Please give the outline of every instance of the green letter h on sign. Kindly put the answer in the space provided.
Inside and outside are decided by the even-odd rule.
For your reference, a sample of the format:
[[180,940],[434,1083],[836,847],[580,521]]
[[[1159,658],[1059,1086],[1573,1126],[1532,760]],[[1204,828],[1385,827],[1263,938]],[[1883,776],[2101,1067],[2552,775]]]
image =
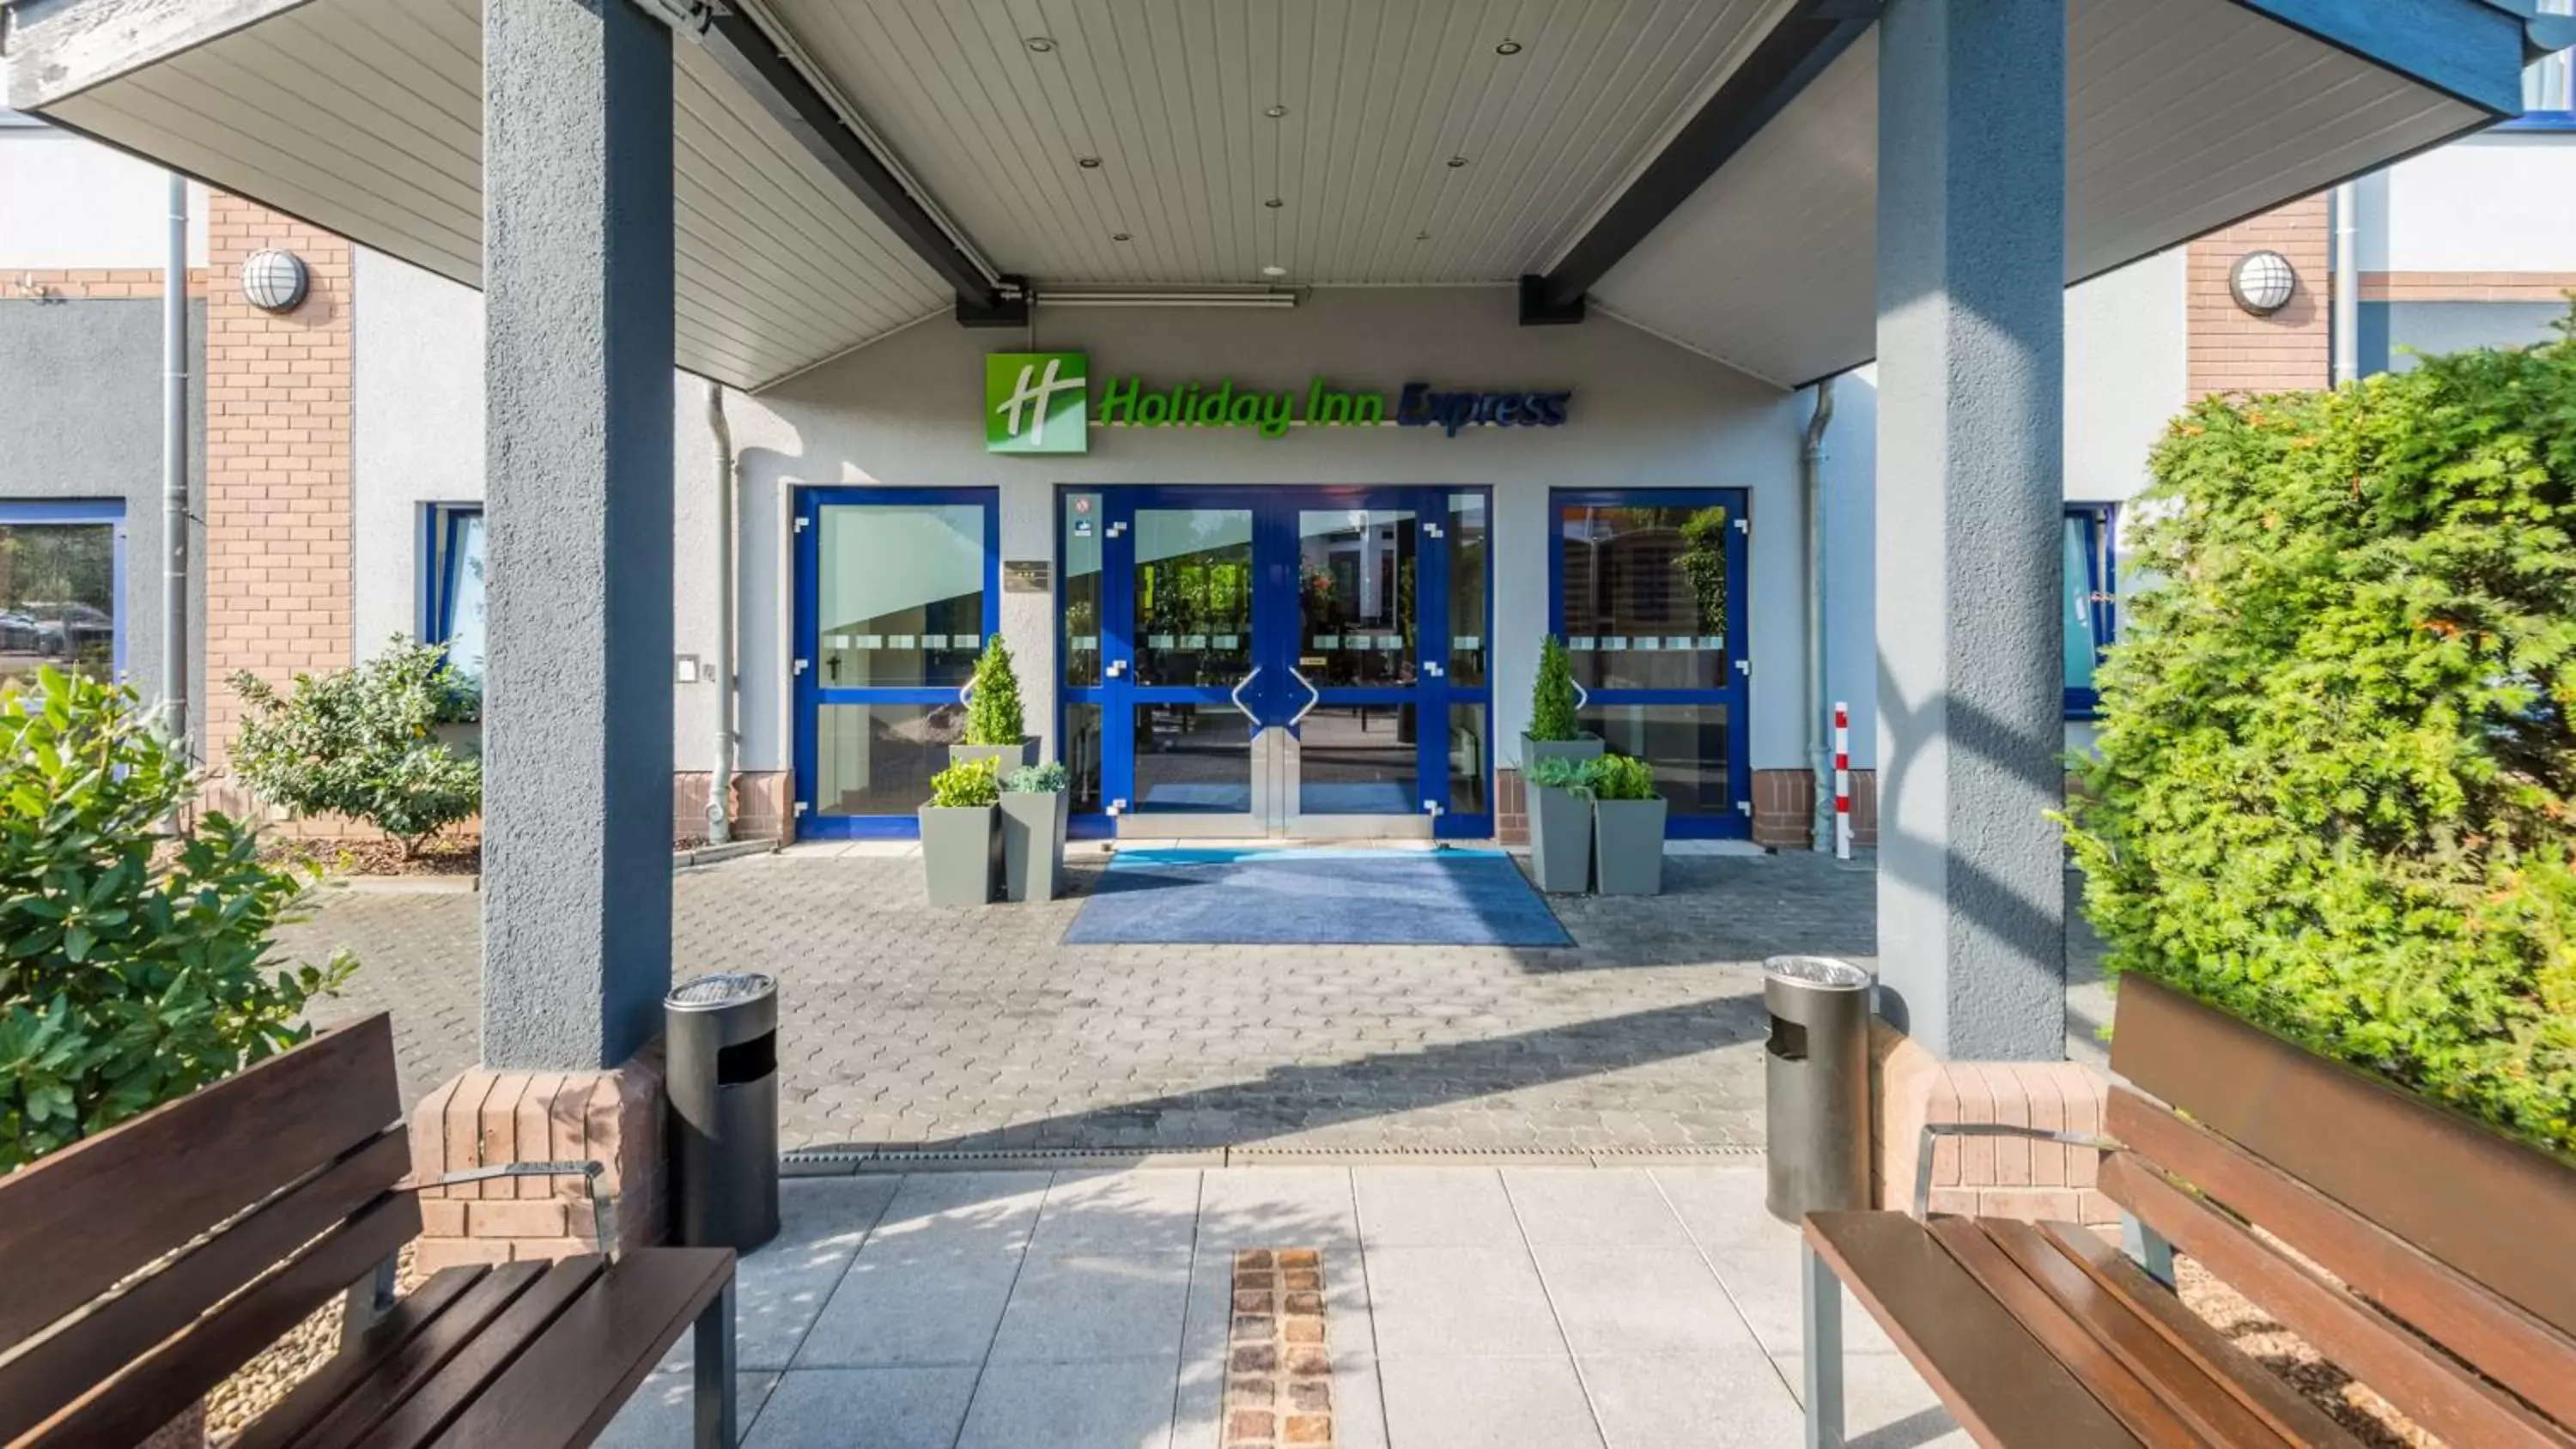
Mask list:
[[1023,454],[1080,454],[1087,451],[1088,413],[1087,358],[1082,352],[989,354],[986,359],[985,412],[987,452]]

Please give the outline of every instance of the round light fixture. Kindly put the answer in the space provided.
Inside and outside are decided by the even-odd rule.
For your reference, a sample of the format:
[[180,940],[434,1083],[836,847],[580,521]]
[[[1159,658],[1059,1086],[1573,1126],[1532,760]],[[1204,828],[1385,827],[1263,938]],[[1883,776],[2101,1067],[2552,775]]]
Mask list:
[[1449,169],[1458,169],[1466,167],[1469,163],[1468,159],[1462,155],[1454,155],[1445,163]]
[[1279,209],[1284,207],[1284,199],[1276,197],[1265,199],[1262,205],[1268,209]]
[[1507,38],[1495,46],[1496,54],[1508,57],[1520,54],[1524,48],[1520,42]]
[[2243,255],[2232,267],[2229,278],[2230,293],[2239,308],[2253,315],[2267,316],[2278,312],[2291,301],[2296,292],[2298,280],[2294,267],[2286,257],[2276,251],[2262,250]]
[[1055,48],[1055,43],[1051,38],[1041,35],[1027,37],[1025,41],[1026,48],[1033,53],[1044,54],[1052,52]]
[[1267,264],[1260,268],[1261,274],[1267,277],[1276,278],[1285,276],[1287,271],[1285,267],[1275,264]]
[[1416,232],[1414,239],[1418,242],[1427,241],[1431,239],[1431,234],[1426,230]]
[[1131,241],[1132,237],[1130,233],[1122,231],[1113,234],[1111,238],[1112,242],[1125,243]]
[[1077,163],[1080,168],[1088,170],[1098,170],[1102,165],[1101,158],[1094,156],[1085,156],[1078,159]]
[[1284,117],[1288,112],[1286,105],[1274,104],[1265,109],[1264,114],[1267,118],[1276,119]]
[[301,259],[291,252],[271,249],[256,252],[245,258],[241,268],[241,283],[245,297],[255,306],[267,311],[281,313],[292,310],[304,300],[308,289],[308,271]]

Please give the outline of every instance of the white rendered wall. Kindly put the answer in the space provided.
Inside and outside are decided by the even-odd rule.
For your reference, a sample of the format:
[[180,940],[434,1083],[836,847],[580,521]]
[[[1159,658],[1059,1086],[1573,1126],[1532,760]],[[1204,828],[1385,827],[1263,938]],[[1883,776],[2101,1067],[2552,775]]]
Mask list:
[[[165,263],[168,207],[167,171],[51,126],[0,125],[0,289],[16,281],[9,271],[79,268],[159,268]],[[206,258],[206,189],[190,183],[189,265],[203,266]]]
[[2187,248],[2175,248],[2068,289],[2066,310],[2065,497],[2071,501],[2122,502],[2142,490],[2149,481],[2148,454],[2172,418],[2184,408],[2188,392]]
[[2576,133],[2490,132],[2423,153],[2364,179],[2360,184],[2360,267],[2367,272],[2564,272],[2576,269]]

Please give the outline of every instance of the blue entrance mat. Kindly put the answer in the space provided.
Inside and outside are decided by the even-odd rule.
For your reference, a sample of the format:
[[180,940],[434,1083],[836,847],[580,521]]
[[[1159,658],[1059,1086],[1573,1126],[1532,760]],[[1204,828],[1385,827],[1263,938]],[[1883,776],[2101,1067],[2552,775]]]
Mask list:
[[1063,939],[1069,944],[1278,944],[1571,946],[1572,942],[1547,904],[1505,852],[1486,850],[1328,850],[1292,849],[1128,849],[1118,852]]

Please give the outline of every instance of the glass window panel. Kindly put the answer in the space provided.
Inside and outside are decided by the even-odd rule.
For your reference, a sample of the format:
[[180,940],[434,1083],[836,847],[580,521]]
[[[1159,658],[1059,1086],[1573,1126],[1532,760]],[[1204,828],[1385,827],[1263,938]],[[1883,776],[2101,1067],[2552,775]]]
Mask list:
[[1669,801],[1673,815],[1716,816],[1735,809],[1728,782],[1728,710],[1723,704],[1598,706],[1581,713],[1582,728],[1601,735],[1611,753],[1647,759],[1655,769],[1657,792]]
[[1250,722],[1230,705],[1152,704],[1135,708],[1134,812],[1144,813],[1237,814],[1252,810]]
[[1487,612],[1490,572],[1487,500],[1482,494],[1452,494],[1448,505],[1449,569],[1450,683],[1459,686],[1483,686],[1489,683],[1487,659],[1490,646]]
[[1299,812],[1316,815],[1410,815],[1422,809],[1416,792],[1419,770],[1415,706],[1322,706],[1308,713],[1299,730]]
[[0,523],[0,688],[28,681],[46,664],[106,680],[114,674],[118,620],[114,570],[114,525],[107,523]]
[[2070,514],[2064,519],[2062,609],[2065,627],[2064,660],[2065,686],[2069,691],[2094,689],[2098,650],[2093,618],[2093,594],[2098,588],[2096,550],[2093,544],[2095,521],[2086,515]]
[[1458,815],[1485,815],[1490,813],[1487,760],[1488,710],[1482,703],[1451,706],[1447,754],[1448,786],[1448,811]]
[[1101,681],[1102,531],[1102,501],[1099,493],[1068,494],[1065,499],[1062,587],[1064,685],[1075,688],[1096,687]]
[[966,710],[954,703],[934,705],[874,704],[823,704],[817,707],[815,811],[826,816],[910,815],[930,798],[930,778],[948,765],[948,747],[962,740]]
[[1726,551],[1729,514],[1724,507],[1565,505],[1560,511],[1560,547],[1563,593],[1558,630],[1567,640],[1574,679],[1587,689],[1718,689],[1726,683],[1728,590]]
[[479,682],[483,674],[486,656],[485,517],[478,511],[455,514],[448,523],[448,544],[444,552],[441,629],[451,665],[459,672]]
[[825,506],[820,510],[818,682],[825,688],[942,686],[965,683],[984,644],[986,554],[983,504],[862,504]]
[[1250,673],[1252,650],[1253,513],[1248,509],[1136,509],[1135,514],[1134,674],[1139,684],[1169,686],[1233,686]]
[[1065,705],[1063,714],[1065,735],[1063,754],[1069,777],[1069,809],[1075,813],[1100,813],[1104,808],[1102,763],[1104,716],[1102,705],[1075,703]]
[[1413,684],[1417,673],[1418,647],[1417,621],[1418,531],[1413,511],[1397,509],[1325,509],[1299,512],[1299,668],[1317,687]]

